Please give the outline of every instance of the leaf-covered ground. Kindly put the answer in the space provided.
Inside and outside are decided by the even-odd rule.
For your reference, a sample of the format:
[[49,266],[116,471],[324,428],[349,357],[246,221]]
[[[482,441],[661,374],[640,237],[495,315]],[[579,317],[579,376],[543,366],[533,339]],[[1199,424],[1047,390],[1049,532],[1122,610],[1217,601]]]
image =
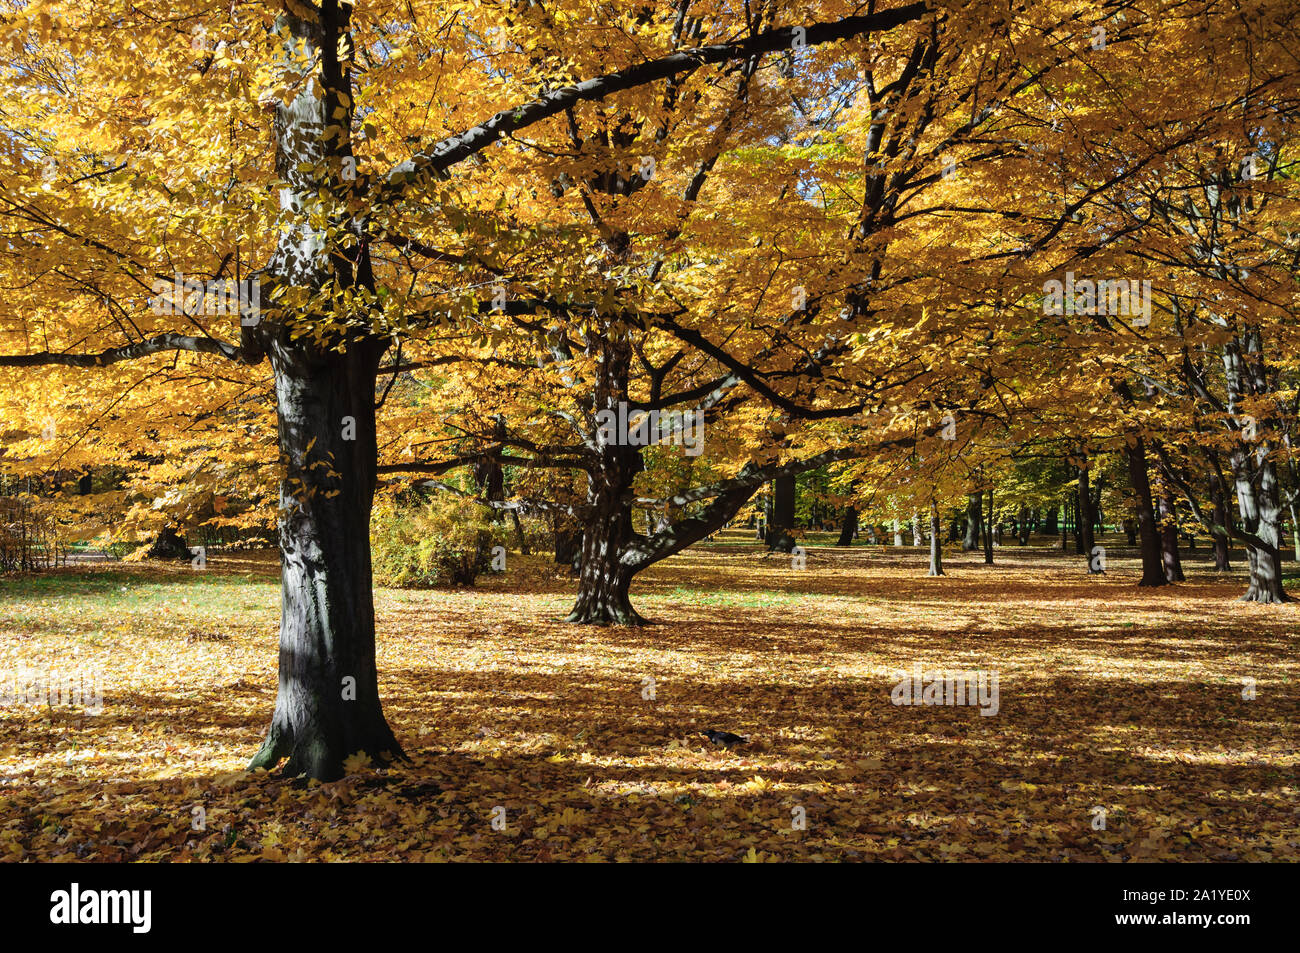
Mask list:
[[[278,592],[274,554],[214,556],[202,572],[186,566],[93,566],[0,582],[0,675],[9,689],[18,670],[98,674],[103,711],[17,703],[0,708],[0,859],[7,860],[937,860],[1295,860],[1300,855],[1297,655],[1300,608],[1237,604],[1242,582],[1193,565],[1187,585],[1139,591],[1132,561],[1112,557],[1105,577],[1088,578],[1081,559],[1052,551],[1003,548],[991,569],[974,557],[948,557],[948,578],[925,579],[922,551],[810,546],[807,569],[759,552],[738,533],[652,568],[634,586],[634,602],[658,624],[637,630],[563,624],[573,584],[543,560],[511,556],[508,573],[460,592],[379,591],[380,682],[388,717],[413,760],[390,771],[365,768],[325,786],[242,772],[267,723],[275,696]],[[997,671],[1001,710],[991,718],[970,707],[894,706],[889,689],[918,661],[928,669]],[[698,734],[708,728],[752,735],[749,745],[718,749]],[[1255,699],[1243,699],[1243,678],[1255,679]]]

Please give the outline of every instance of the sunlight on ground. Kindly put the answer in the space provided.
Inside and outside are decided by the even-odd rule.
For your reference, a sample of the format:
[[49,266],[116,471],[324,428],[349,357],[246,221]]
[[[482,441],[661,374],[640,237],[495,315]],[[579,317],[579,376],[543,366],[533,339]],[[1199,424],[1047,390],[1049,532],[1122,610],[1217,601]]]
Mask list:
[[[1242,581],[1195,568],[1186,585],[1139,591],[1134,564],[1119,557],[1099,579],[1053,550],[1004,549],[993,568],[974,557],[947,556],[949,577],[928,580],[922,550],[810,547],[806,570],[733,535],[653,567],[634,584],[633,603],[656,624],[636,630],[563,624],[574,583],[544,559],[511,556],[508,571],[470,591],[378,591],[379,669],[386,714],[413,761],[390,772],[363,771],[328,786],[243,774],[275,702],[279,595],[274,554],[211,556],[207,569],[113,564],[0,582],[0,675],[74,673],[103,690],[99,715],[66,706],[10,704],[0,709],[0,859],[757,859],[1295,860],[1298,856],[1297,608],[1236,603]],[[924,668],[998,673],[998,714],[983,717],[977,707],[891,705],[890,689],[918,663]],[[717,749],[698,733],[709,728],[751,735],[749,745]],[[490,825],[496,807],[504,808],[505,831]],[[1255,699],[1243,699],[1243,679],[1254,679]]]

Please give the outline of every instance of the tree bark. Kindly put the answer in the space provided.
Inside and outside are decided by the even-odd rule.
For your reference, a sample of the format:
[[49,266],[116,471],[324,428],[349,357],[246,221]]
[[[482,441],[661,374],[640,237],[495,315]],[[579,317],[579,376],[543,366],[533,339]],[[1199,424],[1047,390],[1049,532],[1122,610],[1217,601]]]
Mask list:
[[403,755],[384,717],[378,693],[369,534],[369,520],[375,487],[377,454],[374,408],[375,381],[383,344],[354,342],[345,353],[310,353],[306,347],[276,342],[271,351],[279,425],[279,445],[285,473],[280,489],[282,590],[278,695],[268,734],[250,766],[270,768],[286,757],[285,774],[332,780],[342,776],[344,759],[363,751],[375,760]]
[[1167,582],[1181,582],[1185,579],[1181,564],[1178,546],[1178,533],[1175,507],[1172,499],[1166,491],[1157,498],[1158,516],[1160,523],[1160,548],[1163,571]]
[[1135,506],[1142,557],[1142,577],[1137,585],[1147,587],[1156,587],[1169,584],[1164,571],[1150,485],[1144,439],[1136,435],[1127,445],[1125,451],[1130,483],[1135,496]]
[[942,546],[941,541],[942,527],[937,504],[932,501],[930,507],[930,549],[929,576],[945,576],[942,563]]
[[857,511],[854,506],[850,505],[845,507],[841,528],[841,532],[836,544],[838,546],[850,546],[852,542],[857,529]]
[[796,485],[795,476],[783,476],[774,480],[772,484],[773,490],[772,517],[767,536],[768,549],[784,552],[792,552],[794,545],[793,535]]
[[1092,498],[1089,483],[1089,466],[1086,458],[1078,468],[1077,487],[1077,497],[1080,510],[1079,523],[1082,546],[1090,574],[1101,573],[1101,563],[1093,558],[1095,542],[1092,508]]
[[[1221,527],[1228,527],[1231,517],[1227,503],[1227,494],[1223,493],[1223,482],[1218,474],[1218,466],[1210,469],[1210,504],[1214,512],[1214,522]],[[1214,541],[1214,568],[1219,572],[1229,572],[1233,565],[1229,557],[1229,542],[1227,542],[1227,532],[1211,531],[1209,539]]]
[[963,550],[972,551],[980,548],[982,535],[982,490],[968,494],[965,536],[963,543]]

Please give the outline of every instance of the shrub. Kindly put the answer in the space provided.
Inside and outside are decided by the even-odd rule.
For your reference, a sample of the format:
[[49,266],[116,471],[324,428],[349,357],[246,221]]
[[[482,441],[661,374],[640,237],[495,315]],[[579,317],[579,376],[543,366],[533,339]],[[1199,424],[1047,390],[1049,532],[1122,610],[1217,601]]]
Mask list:
[[503,543],[504,529],[491,521],[489,511],[479,504],[447,494],[420,505],[377,504],[372,514],[371,527],[372,558],[374,581],[378,585],[400,588],[424,588],[440,586],[473,585],[476,578],[490,567],[493,546]]

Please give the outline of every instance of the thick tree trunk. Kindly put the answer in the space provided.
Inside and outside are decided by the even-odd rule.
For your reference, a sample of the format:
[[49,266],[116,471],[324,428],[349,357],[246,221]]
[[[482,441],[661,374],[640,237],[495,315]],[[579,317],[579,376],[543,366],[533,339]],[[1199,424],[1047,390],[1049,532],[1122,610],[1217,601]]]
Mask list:
[[930,549],[929,576],[945,576],[942,563],[942,547],[941,543],[942,527],[937,506],[933,501],[930,508]]
[[850,546],[856,533],[857,527],[857,511],[854,506],[850,505],[845,508],[841,528],[841,532],[836,544],[838,546]]
[[903,530],[901,522],[896,516],[892,523],[893,537],[893,545],[897,547],[904,546]]
[[185,538],[179,534],[174,526],[167,526],[157,536],[146,553],[146,557],[152,559],[187,561],[193,558],[193,554],[187,545]]
[[1241,597],[1242,601],[1277,603],[1291,601],[1282,584],[1281,535],[1281,512],[1275,462],[1270,458],[1271,446],[1262,441],[1248,450],[1243,447],[1233,452],[1233,470],[1243,527],[1255,539],[1246,541],[1249,576],[1248,591]]
[[1144,439],[1136,436],[1125,448],[1130,484],[1135,496],[1135,505],[1140,541],[1143,571],[1138,586],[1158,587],[1168,584],[1163,567],[1159,538],[1151,492]]
[[1019,544],[1026,547],[1030,541],[1030,521],[1029,508],[1022,505],[1019,512],[1018,526],[1019,536]]
[[[644,539],[633,530],[631,492],[635,477],[644,467],[639,446],[628,445],[621,434],[614,440],[598,447],[599,463],[589,469],[581,566],[577,599],[566,621],[587,624],[639,625],[645,621],[631,606],[628,590],[635,570],[627,559],[629,546],[636,539]],[[594,407],[617,415],[620,403],[626,401],[629,375],[630,348],[620,340],[608,338],[603,343],[600,364],[601,371],[594,397]]]
[[912,516],[911,527],[914,548],[923,546],[923,533],[921,519],[919,513],[914,512]]
[[795,544],[793,536],[796,486],[795,476],[782,476],[772,481],[773,496],[771,521],[767,534],[767,542],[769,549],[784,552],[791,552]]
[[266,739],[250,766],[270,768],[286,757],[285,773],[329,780],[342,776],[344,759],[363,751],[374,759],[403,755],[385,719],[378,694],[369,535],[369,520],[375,486],[377,453],[374,416],[375,380],[383,344],[356,342],[344,353],[309,354],[304,347],[275,344],[271,350],[279,424],[279,445],[285,473],[280,490],[282,590],[278,697]]
[[982,531],[982,490],[968,494],[967,500],[965,537],[963,543],[963,551],[973,551],[979,549],[981,545]]

